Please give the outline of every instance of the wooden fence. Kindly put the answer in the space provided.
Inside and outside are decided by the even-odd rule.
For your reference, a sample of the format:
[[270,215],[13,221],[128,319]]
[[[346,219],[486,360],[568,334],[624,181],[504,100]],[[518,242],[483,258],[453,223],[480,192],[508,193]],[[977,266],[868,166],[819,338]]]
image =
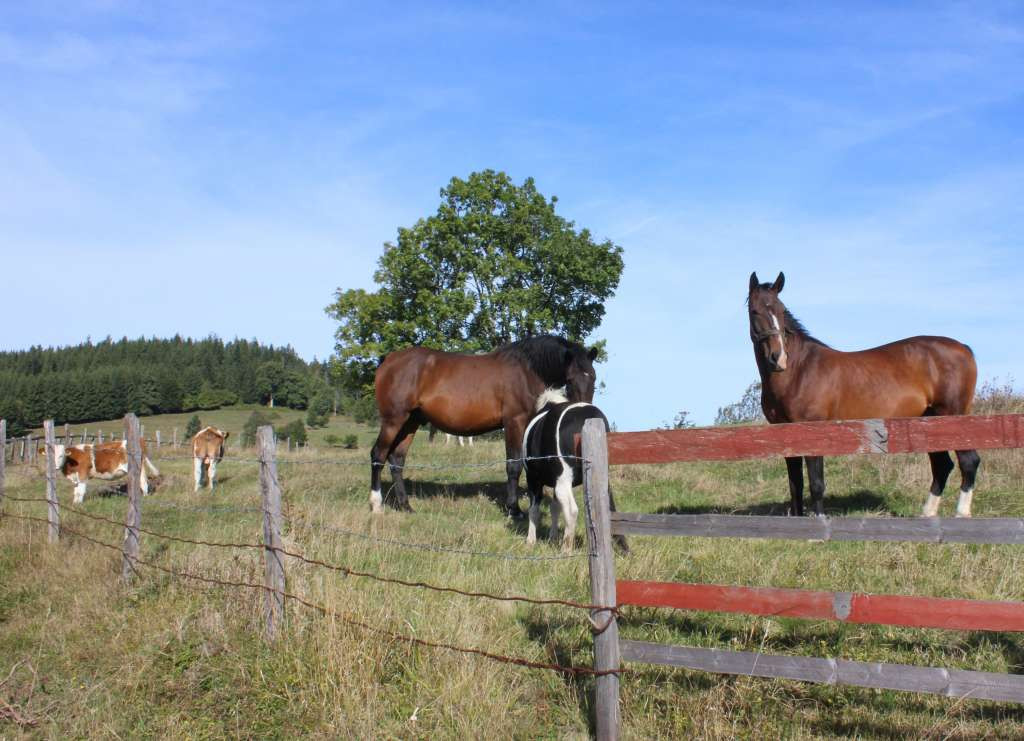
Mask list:
[[[943,519],[939,518],[792,518],[763,516],[644,514],[609,511],[608,465],[745,459],[781,456],[824,456],[1024,447],[1024,414],[803,423],[722,428],[607,434],[599,420],[587,421],[582,437],[582,455],[588,462],[584,478],[585,514],[592,547],[590,556],[592,603],[609,607],[593,613],[595,669],[618,671],[622,661],[661,664],[713,672],[940,694],[955,697],[1024,702],[1024,676],[995,673],[686,647],[619,639],[615,607],[627,605],[836,620],[848,622],[967,630],[1024,631],[1024,602],[1000,602],[804,590],[615,580],[612,536],[617,535],[677,536],[859,541],[896,541],[1024,544],[1024,518]],[[607,674],[596,678],[596,722],[598,739],[619,737],[619,675]]]

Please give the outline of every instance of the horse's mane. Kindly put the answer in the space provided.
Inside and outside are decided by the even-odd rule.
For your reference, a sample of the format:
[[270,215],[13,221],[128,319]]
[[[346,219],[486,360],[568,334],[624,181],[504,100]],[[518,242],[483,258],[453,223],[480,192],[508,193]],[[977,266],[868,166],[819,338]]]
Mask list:
[[539,412],[548,406],[552,406],[556,404],[568,402],[568,398],[563,390],[559,388],[547,388],[537,399],[535,406],[535,410]]
[[565,384],[565,357],[566,351],[583,351],[582,347],[563,338],[551,335],[539,335],[503,345],[496,350],[496,354],[525,363],[549,386],[560,386]]
[[810,334],[801,321],[797,318],[786,308],[784,316],[787,330],[798,335],[804,340],[825,347],[831,347]]

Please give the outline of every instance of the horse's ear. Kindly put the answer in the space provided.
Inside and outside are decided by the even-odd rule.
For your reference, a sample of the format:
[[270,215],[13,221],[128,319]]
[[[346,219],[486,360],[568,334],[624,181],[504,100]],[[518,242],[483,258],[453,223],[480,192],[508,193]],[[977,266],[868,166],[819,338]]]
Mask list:
[[785,282],[784,272],[780,272],[773,285],[772,284],[772,289],[776,294],[781,293]]
[[592,363],[597,357],[598,355],[598,347],[593,347],[588,351],[587,356]]
[[749,284],[749,292],[752,293],[759,285],[759,280],[755,271],[751,273]]

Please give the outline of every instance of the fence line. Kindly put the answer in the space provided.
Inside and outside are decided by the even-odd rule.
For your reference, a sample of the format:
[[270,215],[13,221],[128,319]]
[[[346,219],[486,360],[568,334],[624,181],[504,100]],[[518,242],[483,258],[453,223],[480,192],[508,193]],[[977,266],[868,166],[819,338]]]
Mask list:
[[[589,420],[583,428],[583,454],[588,461],[583,485],[588,517],[593,507],[596,556],[591,558],[592,599],[597,602],[613,588],[617,604],[798,617],[946,629],[1024,631],[1024,603],[993,602],[803,590],[651,582],[617,581],[604,570],[614,568],[610,538],[601,534],[605,527],[611,535],[639,535],[830,540],[986,543],[1024,544],[1024,520],[1016,518],[967,519],[911,518],[786,518],[726,515],[656,515],[608,512],[608,465],[617,464],[751,459],[772,456],[817,456],[1024,447],[1024,415],[992,415],[981,417],[950,417],[803,423],[762,426],[607,434],[599,421]],[[620,659],[737,674],[940,694],[1024,703],[1024,676],[928,667],[908,666],[665,645],[616,639],[614,647],[603,637],[617,630],[616,612],[608,612],[607,629],[594,640],[595,667],[616,669]],[[602,739],[619,738],[617,676],[598,679],[597,736]]]
[[[356,627],[391,638],[397,642],[403,642],[431,648],[484,657],[498,662],[530,668],[550,670],[565,674],[601,677],[610,673],[623,674],[627,670],[601,671],[586,667],[568,666],[551,663],[535,662],[526,659],[498,654],[478,649],[431,641],[377,627],[356,619],[349,615],[309,601],[298,595],[286,591],[281,593],[285,599],[290,600]],[[217,586],[236,587],[273,592],[273,587],[261,583],[224,580],[174,569],[140,558],[135,558],[132,564],[157,570],[174,577],[198,581]],[[99,540],[70,527],[65,527],[64,532],[96,545],[122,553],[122,547]],[[40,523],[49,522],[42,518],[3,512],[0,517]]]
[[[554,598],[538,598],[516,595],[500,595],[484,592],[467,591],[420,581],[410,581],[368,572],[310,557],[277,545],[271,549],[277,553],[309,565],[317,566],[340,573],[346,576],[365,578],[378,582],[470,597],[510,602],[519,602],[537,605],[556,605],[585,610],[603,610],[608,609],[598,605]],[[188,538],[155,531],[136,525],[134,531],[159,539],[190,545],[228,549],[264,550],[268,548],[264,543],[213,541]],[[116,520],[67,505],[58,503],[61,509],[92,520],[116,526],[123,525]],[[10,497],[11,501],[27,503],[48,501],[40,498]]]

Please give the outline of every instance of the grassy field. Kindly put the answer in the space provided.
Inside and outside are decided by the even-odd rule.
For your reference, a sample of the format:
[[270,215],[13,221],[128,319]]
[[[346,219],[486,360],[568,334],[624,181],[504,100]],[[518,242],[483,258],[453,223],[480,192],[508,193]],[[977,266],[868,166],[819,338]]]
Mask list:
[[[0,738],[110,737],[249,738],[587,738],[591,682],[381,638],[291,602],[286,627],[274,646],[260,640],[262,595],[241,587],[207,587],[146,569],[130,588],[118,585],[119,554],[67,533],[58,547],[48,546],[44,525],[5,517],[0,523]],[[375,431],[337,419],[326,432],[359,432],[360,449],[283,455],[279,468],[288,520],[285,547],[323,560],[393,577],[481,591],[589,601],[586,560],[514,561],[398,547],[365,536],[475,551],[558,555],[547,543],[529,549],[521,526],[501,517],[503,466],[455,469],[456,464],[500,461],[504,450],[494,441],[463,449],[417,438],[408,463],[454,467],[410,471],[414,514],[369,515],[367,445]],[[634,665],[622,685],[624,733],[627,738],[1024,738],[1024,710],[1006,704],[715,675]],[[635,538],[631,555],[617,558],[621,577],[1007,600],[1024,595],[1024,554],[1015,547]],[[571,608],[524,606],[382,584],[288,561],[288,590],[396,633],[541,661],[590,665],[591,640],[585,617]],[[702,646],[1018,673],[1024,671],[1024,638],[1013,635],[906,629],[627,608],[621,626],[625,637]],[[620,467],[611,473],[620,508],[630,511],[784,513],[787,488],[783,461]],[[143,507],[143,527],[187,538],[254,543],[261,539],[257,469],[233,449],[220,468],[222,486],[214,494],[190,492],[190,464],[167,449],[154,459],[163,476]],[[918,513],[930,480],[925,455],[829,459],[827,508],[831,514],[909,515]],[[234,581],[261,581],[260,552],[189,546],[143,535],[141,557],[167,567]],[[974,514],[1024,516],[1024,452],[984,452]],[[41,472],[17,465],[8,469],[8,493],[20,497],[43,496]],[[65,512],[64,524],[111,544],[120,544],[121,528]],[[126,499],[116,496],[88,496],[81,509],[121,521]],[[204,422],[239,430],[247,409],[202,414]],[[146,419],[147,431],[183,429],[189,415]],[[7,501],[6,512],[45,517],[43,505]],[[952,515],[956,492],[947,495],[942,514]],[[70,503],[70,485],[60,482],[61,502]],[[308,463],[327,456],[338,464]]]

